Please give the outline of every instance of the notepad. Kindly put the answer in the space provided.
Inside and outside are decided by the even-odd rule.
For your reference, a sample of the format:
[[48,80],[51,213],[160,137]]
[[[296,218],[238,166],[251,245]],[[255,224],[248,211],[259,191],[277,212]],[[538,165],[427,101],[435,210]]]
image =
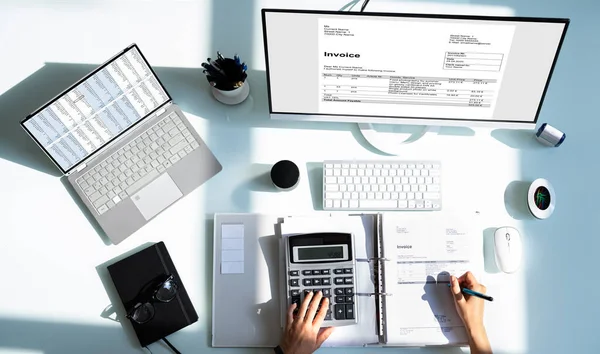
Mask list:
[[221,224],[221,274],[244,274],[244,224]]

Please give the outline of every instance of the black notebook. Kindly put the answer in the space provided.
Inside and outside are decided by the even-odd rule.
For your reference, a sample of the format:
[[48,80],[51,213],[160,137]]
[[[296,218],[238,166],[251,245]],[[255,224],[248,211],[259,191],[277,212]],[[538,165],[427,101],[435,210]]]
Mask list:
[[177,293],[171,302],[166,302],[152,301],[155,311],[152,319],[145,323],[140,324],[130,320],[142,347],[146,346],[171,334],[197,321],[198,316],[193,306],[168,252],[164,243],[159,242],[140,251],[135,254],[107,267],[126,312],[139,301],[141,292],[162,277],[172,275],[178,287]]

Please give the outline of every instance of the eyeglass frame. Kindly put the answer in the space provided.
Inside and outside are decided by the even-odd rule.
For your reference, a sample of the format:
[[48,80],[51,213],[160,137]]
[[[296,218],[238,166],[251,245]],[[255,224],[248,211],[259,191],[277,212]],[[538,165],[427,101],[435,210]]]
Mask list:
[[[155,309],[153,303],[157,302],[162,303],[169,303],[177,296],[178,288],[179,287],[177,283],[174,279],[174,274],[169,274],[166,279],[158,284],[152,294],[149,300],[142,302],[137,302],[127,313],[125,317],[138,324],[144,324],[150,321],[154,318],[155,314]],[[175,291],[174,296],[168,300],[163,301],[157,298],[156,295],[167,282],[172,281],[175,286],[177,287]],[[134,313],[141,307],[147,305],[147,304],[151,305],[153,309],[152,316],[148,320],[144,321],[138,321],[133,318]]]

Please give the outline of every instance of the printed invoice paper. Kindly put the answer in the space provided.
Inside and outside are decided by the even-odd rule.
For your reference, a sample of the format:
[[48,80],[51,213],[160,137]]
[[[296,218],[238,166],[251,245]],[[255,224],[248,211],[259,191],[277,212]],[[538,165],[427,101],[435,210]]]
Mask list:
[[456,311],[448,284],[450,275],[460,276],[469,270],[477,277],[483,273],[482,237],[481,228],[477,226],[476,213],[459,215],[445,212],[436,213],[418,213],[384,214],[382,225],[384,256],[391,261],[385,263],[385,292],[391,295],[386,298],[386,332],[388,345],[438,345],[467,343],[467,339],[463,324]]
[[513,39],[515,26],[510,24],[454,22],[400,20],[392,18],[388,20],[350,19],[325,18],[319,18],[318,36],[319,60],[319,112],[333,114],[371,115],[401,117],[484,119],[493,119],[493,114]]

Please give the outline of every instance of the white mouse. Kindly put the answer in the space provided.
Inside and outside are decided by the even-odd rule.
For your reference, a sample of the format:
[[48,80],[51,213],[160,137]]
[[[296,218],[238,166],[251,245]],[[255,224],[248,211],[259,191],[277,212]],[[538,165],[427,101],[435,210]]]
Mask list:
[[515,228],[509,227],[501,227],[496,230],[494,235],[495,255],[496,264],[500,270],[506,273],[513,273],[517,271],[521,264],[523,249],[521,237],[519,233]]

